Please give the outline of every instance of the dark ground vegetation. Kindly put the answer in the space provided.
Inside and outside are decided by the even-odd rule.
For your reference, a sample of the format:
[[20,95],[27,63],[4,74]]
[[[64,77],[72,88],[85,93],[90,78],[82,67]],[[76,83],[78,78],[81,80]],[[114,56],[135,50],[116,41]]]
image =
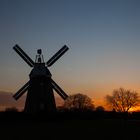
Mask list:
[[68,112],[62,111],[64,112],[59,112],[52,114],[38,113],[40,114],[28,114],[21,112],[12,112],[8,111],[6,112],[1,112],[0,115],[0,129],[1,137],[5,139],[15,140],[16,139],[20,140],[23,139],[36,139],[41,140],[41,139],[45,140],[58,139],[62,140],[65,139],[65,140],[70,139],[76,139],[78,140],[83,139],[87,140],[90,139],[97,140],[101,139],[102,140],[106,139],[111,140],[118,140],[135,139],[139,140],[140,138],[140,113],[121,113],[100,111],[88,112],[80,112],[76,111]]

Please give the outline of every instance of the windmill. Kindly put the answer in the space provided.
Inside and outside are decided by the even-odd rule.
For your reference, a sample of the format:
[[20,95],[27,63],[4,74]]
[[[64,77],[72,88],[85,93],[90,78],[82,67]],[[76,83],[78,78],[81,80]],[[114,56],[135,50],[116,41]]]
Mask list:
[[55,112],[56,110],[56,105],[53,90],[55,90],[61,97],[61,98],[65,100],[68,96],[55,82],[51,77],[53,77],[52,76],[48,68],[54,64],[69,48],[65,45],[55,54],[45,63],[44,60],[41,49],[37,50],[37,54],[36,57],[35,62],[16,44],[13,48],[21,57],[29,66],[33,68],[31,71],[29,75],[30,80],[16,92],[13,96],[15,100],[18,100],[27,90],[27,95],[25,103],[24,111],[29,113],[44,112]]

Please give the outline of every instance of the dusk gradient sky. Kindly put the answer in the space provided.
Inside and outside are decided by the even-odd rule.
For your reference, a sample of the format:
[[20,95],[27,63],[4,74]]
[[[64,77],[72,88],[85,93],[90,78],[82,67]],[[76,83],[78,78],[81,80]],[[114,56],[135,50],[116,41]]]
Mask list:
[[65,44],[69,46],[69,51],[54,64],[50,69],[54,80],[69,94],[82,93],[87,95],[96,100],[103,100],[106,94],[111,94],[114,89],[121,87],[134,90],[140,93],[140,0],[0,0],[0,80],[0,91],[16,92],[22,85],[26,83],[29,78],[28,75],[32,69],[13,51],[12,47],[17,43],[31,58],[35,59],[36,51],[40,47],[43,51],[44,57],[46,61]]

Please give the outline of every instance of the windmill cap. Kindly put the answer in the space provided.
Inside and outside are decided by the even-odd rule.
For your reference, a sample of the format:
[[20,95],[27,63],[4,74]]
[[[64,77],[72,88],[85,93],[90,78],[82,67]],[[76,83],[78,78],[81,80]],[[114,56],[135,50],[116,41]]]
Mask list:
[[45,67],[45,62],[44,64],[40,63],[42,64],[36,63],[34,68],[32,70],[30,74],[30,77],[34,77],[38,76],[36,77],[40,76],[51,77],[51,74],[49,70]]

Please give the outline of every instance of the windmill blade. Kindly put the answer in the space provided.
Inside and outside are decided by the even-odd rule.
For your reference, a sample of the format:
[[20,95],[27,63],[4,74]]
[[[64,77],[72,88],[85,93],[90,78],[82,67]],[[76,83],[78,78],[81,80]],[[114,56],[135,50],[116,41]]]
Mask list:
[[23,59],[29,66],[33,67],[34,65],[34,61],[21,49],[17,44],[12,48],[22,57],[20,58],[24,58]]
[[51,78],[51,81],[53,88],[64,100],[67,99],[68,95],[56,84]]
[[17,93],[13,95],[13,97],[16,101],[17,100],[28,90],[29,84],[30,81],[28,81],[23,87],[16,92]]
[[48,60],[46,64],[47,64],[48,68],[49,67],[55,63],[65,52],[69,49],[65,44],[59,51]]

